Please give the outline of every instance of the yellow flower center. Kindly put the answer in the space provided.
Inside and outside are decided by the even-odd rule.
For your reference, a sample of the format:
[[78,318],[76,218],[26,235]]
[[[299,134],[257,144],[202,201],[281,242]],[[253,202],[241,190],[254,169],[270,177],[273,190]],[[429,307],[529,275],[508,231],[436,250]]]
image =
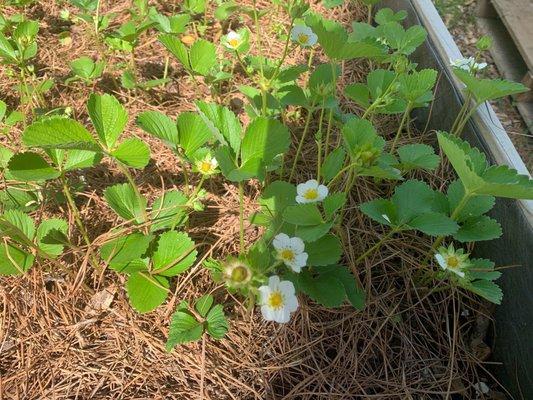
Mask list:
[[456,269],[459,265],[459,259],[455,256],[450,256],[446,258],[446,263],[449,268]]
[[290,249],[283,249],[280,254],[283,260],[292,261],[294,260],[295,256],[294,252]]
[[318,191],[315,189],[310,189],[306,191],[303,197],[308,200],[314,200],[318,198]]
[[213,167],[211,163],[212,162],[206,161],[202,161],[200,164],[199,168],[201,172],[208,173],[212,171]]
[[239,46],[239,40],[235,38],[228,40],[229,45],[234,48],[235,48]]
[[309,40],[309,36],[303,33],[298,35],[298,42],[301,44],[307,44]]
[[281,292],[279,291],[273,291],[269,296],[268,300],[268,304],[271,308],[276,309],[283,307],[283,296]]

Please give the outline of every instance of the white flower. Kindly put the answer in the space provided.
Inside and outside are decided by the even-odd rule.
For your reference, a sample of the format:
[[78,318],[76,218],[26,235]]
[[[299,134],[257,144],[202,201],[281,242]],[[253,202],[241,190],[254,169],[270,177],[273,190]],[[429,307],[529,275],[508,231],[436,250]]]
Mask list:
[[225,37],[223,41],[223,44],[227,47],[232,50],[236,50],[242,43],[243,41],[243,37],[238,33],[234,31],[230,31]]
[[321,201],[328,196],[328,189],[325,185],[320,185],[317,181],[313,179],[306,182],[297,186],[297,191],[296,202],[301,203],[312,203]]
[[218,163],[216,159],[208,154],[203,159],[196,162],[196,166],[199,172],[204,175],[211,175],[215,173],[216,173],[216,169],[218,165]]
[[284,262],[285,265],[291,268],[294,272],[299,273],[302,267],[305,267],[308,259],[308,254],[304,252],[305,248],[304,242],[299,237],[290,237],[284,233],[280,233],[273,238],[273,246],[276,250],[278,259]]
[[311,47],[317,43],[317,35],[313,32],[311,28],[306,26],[298,25],[292,29],[291,36],[291,40],[297,43],[303,47]]
[[461,69],[468,72],[475,72],[480,71],[487,67],[487,63],[476,63],[474,58],[472,57],[468,57],[470,58],[462,58],[454,60],[450,59],[450,65],[453,67]]
[[274,275],[269,278],[268,286],[259,286],[261,310],[264,319],[268,321],[274,321],[280,323],[287,323],[290,319],[290,314],[298,309],[298,300],[295,294],[295,289],[293,283],[289,281],[280,281],[279,277]]
[[439,248],[435,258],[442,269],[445,270],[450,271],[462,278],[465,276],[465,269],[470,266],[469,258],[469,254],[464,254],[462,249],[455,250],[452,243],[448,248],[442,247]]

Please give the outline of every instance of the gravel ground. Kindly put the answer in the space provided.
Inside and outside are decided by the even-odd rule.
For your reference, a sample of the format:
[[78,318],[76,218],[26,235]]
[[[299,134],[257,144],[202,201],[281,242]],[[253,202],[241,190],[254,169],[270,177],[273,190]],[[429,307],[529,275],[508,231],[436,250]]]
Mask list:
[[[448,28],[465,57],[473,55],[476,51],[475,44],[478,39],[483,33],[476,24],[475,17],[477,2],[476,0],[434,0],[435,4]],[[491,103],[497,115],[530,172],[533,171],[533,136],[529,131],[521,116],[513,105],[511,98],[505,98]],[[489,76],[494,77],[502,77],[495,64],[489,52],[487,53],[484,60],[489,64],[488,71]]]

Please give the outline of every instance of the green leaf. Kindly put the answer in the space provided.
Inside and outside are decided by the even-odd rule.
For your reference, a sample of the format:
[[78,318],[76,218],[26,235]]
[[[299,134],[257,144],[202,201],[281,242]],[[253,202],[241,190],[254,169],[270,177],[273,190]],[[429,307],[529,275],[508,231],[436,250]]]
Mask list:
[[419,169],[432,170],[436,169],[440,161],[439,156],[434,151],[432,147],[424,144],[409,144],[403,146],[398,149],[398,153],[401,163],[402,169],[407,171],[415,169]]
[[206,317],[213,304],[214,300],[213,296],[206,294],[198,299],[195,303],[195,308],[198,313],[204,318]]
[[102,143],[104,143],[107,149],[112,149],[116,141],[123,131],[127,123],[128,117],[128,113],[124,107],[114,96],[107,94],[99,95],[95,94],[91,94],[87,106],[90,118],[97,133]]
[[379,154],[386,143],[382,137],[378,136],[377,132],[371,123],[367,120],[356,118],[352,118],[342,127],[342,133],[348,152],[352,155],[357,155],[358,151],[362,150],[367,151],[374,149]]
[[202,118],[206,123],[214,137],[223,145],[228,144],[235,153],[238,154],[240,150],[242,132],[242,128],[239,120],[235,114],[227,108],[213,103],[208,104],[197,100],[196,105]]
[[144,213],[146,208],[146,199],[143,197],[138,197],[133,188],[128,182],[123,184],[118,184],[107,188],[104,192],[104,197],[110,206],[119,216],[128,221],[131,220],[139,224],[145,222],[145,217]]
[[346,154],[345,150],[341,146],[330,153],[328,155],[325,159],[321,169],[321,174],[327,184],[340,172],[344,165]]
[[399,223],[408,223],[415,217],[425,213],[433,211],[433,204],[435,197],[435,193],[426,183],[415,180],[408,180],[396,188],[392,200],[395,204],[397,208]]
[[159,275],[169,277],[177,275],[183,272],[192,266],[196,259],[197,253],[194,243],[185,232],[168,231],[161,234],[157,242],[157,246],[152,258],[154,268],[153,272]]
[[487,216],[478,216],[465,219],[458,230],[454,235],[455,239],[461,242],[469,242],[490,240],[498,238],[502,235],[502,230],[500,224],[495,220]]
[[366,109],[370,107],[370,92],[368,88],[365,84],[359,83],[355,83],[345,86],[344,92],[347,97]]
[[213,136],[209,127],[203,118],[199,114],[191,112],[184,112],[179,115],[177,121],[177,127],[179,134],[179,143],[189,160],[194,154],[194,153],[210,140]]
[[115,158],[122,163],[132,168],[143,169],[150,162],[150,148],[145,142],[138,138],[128,138],[118,145],[118,147],[110,153]]
[[73,149],[97,151],[101,150],[98,144],[87,129],[75,120],[59,117],[52,117],[34,123],[26,128],[22,135],[22,140],[27,147],[38,147],[48,149]]
[[428,212],[415,217],[409,222],[409,226],[429,235],[434,236],[447,236],[456,233],[458,229],[457,223],[447,216],[443,214],[435,212]]
[[169,336],[166,345],[166,350],[171,351],[176,345],[199,340],[202,336],[204,329],[203,325],[187,312],[179,309],[172,315],[169,331]]
[[399,12],[395,13],[392,9],[388,8],[379,9],[374,17],[375,22],[380,25],[385,24],[389,22],[399,22],[403,20],[407,17],[407,12],[404,10],[400,10]]
[[100,255],[103,260],[118,270],[122,268],[132,261],[139,259],[145,254],[150,244],[152,237],[137,232],[124,236],[119,237],[104,244],[100,250]]
[[312,244],[314,245],[306,247],[306,251],[308,254],[307,266],[323,266],[335,264],[338,262],[342,254],[342,245],[339,239],[334,234],[327,234]]
[[180,191],[176,190],[166,192],[155,200],[152,206],[152,211],[150,215],[150,218],[152,222],[151,229],[152,232],[159,230],[168,228],[173,229],[184,223],[187,215],[187,207],[185,207],[189,199]]
[[413,71],[408,74],[403,74],[398,77],[399,89],[400,94],[408,101],[418,107],[421,106],[426,106],[433,97],[431,91],[436,83],[437,75],[437,71],[432,69],[424,69],[420,71]]
[[81,150],[68,150],[67,153],[65,162],[63,165],[63,169],[66,171],[71,171],[79,169],[88,168],[94,166],[100,162],[102,158],[102,153],[98,153],[89,151]]
[[500,305],[503,297],[503,293],[500,287],[495,283],[491,281],[485,280],[477,280],[466,284],[462,284],[462,286],[486,299],[491,302]]
[[207,331],[209,335],[215,339],[222,339],[226,334],[229,328],[229,325],[224,313],[222,304],[217,304],[210,310],[208,314],[206,319],[207,327]]
[[217,65],[218,61],[216,54],[216,48],[214,44],[208,41],[203,39],[199,39],[191,46],[189,56],[190,64],[192,70],[198,74],[203,76],[207,76],[212,69]]
[[304,270],[298,276],[298,288],[305,293],[316,302],[326,307],[333,308],[340,307],[346,298],[346,294],[342,283],[334,274],[320,274],[314,277],[311,272]]
[[142,272],[136,272],[129,275],[126,285],[126,289],[129,300],[134,309],[141,313],[146,313],[152,311],[164,302],[168,294],[169,283],[166,278],[159,276],[152,276]]
[[297,237],[301,238],[305,242],[314,242],[322,237],[328,233],[333,225],[333,221],[329,221],[331,222],[323,223],[318,225],[308,226],[297,226],[294,233]]
[[[482,215],[491,210],[496,202],[494,196],[478,195],[470,198],[462,207],[460,211],[457,215],[454,215],[454,219],[459,222],[461,222],[472,217],[477,217]],[[460,180],[456,180],[449,185],[447,194],[449,205],[449,210],[454,211],[464,197],[464,189]]]
[[328,220],[332,218],[336,212],[344,206],[346,202],[346,193],[342,192],[330,194],[324,199],[323,204],[326,220]]
[[465,84],[467,89],[474,97],[477,103],[482,103],[489,100],[493,100],[511,95],[525,92],[529,90],[527,87],[520,83],[497,79],[485,79],[477,78],[468,72],[454,67],[454,74]]
[[41,222],[36,232],[37,244],[40,249],[51,257],[58,257],[63,251],[65,244],[68,244],[68,240],[67,236],[68,232],[68,225],[66,221],[61,219],[53,218]]
[[34,256],[12,245],[5,243],[0,243],[0,275],[17,275],[22,274],[30,269],[34,261]]
[[158,39],[169,52],[171,53],[182,63],[186,70],[191,70],[189,59],[189,53],[186,46],[183,44],[179,38],[172,34],[163,34],[158,36]]
[[498,166],[487,168],[486,158],[476,149],[471,148],[468,143],[443,132],[437,133],[439,143],[460,179],[465,189],[472,194],[483,195],[520,199],[533,199],[533,181],[527,176],[523,175],[519,175],[516,171],[505,166]]
[[178,130],[174,121],[166,115],[156,111],[147,111],[138,115],[135,122],[145,131],[153,136],[162,140],[171,148],[175,149],[179,143],[178,134]]
[[0,217],[0,235],[3,237],[9,238],[22,244],[31,245],[36,231],[35,224],[31,217],[19,210],[8,210]]
[[283,220],[288,223],[301,226],[305,226],[318,225],[324,223],[322,216],[316,204],[307,203],[309,204],[305,204],[291,205],[285,208],[283,212]]
[[392,201],[385,199],[377,199],[364,203],[359,206],[360,210],[366,215],[375,221],[384,225],[391,226],[395,226],[397,223],[397,209],[395,205]]
[[55,179],[60,176],[60,172],[48,164],[48,162],[39,154],[31,152],[26,152],[24,153],[18,153],[11,157],[8,166],[9,171],[14,178],[21,181],[38,181]]
[[241,156],[241,167],[245,167],[251,165],[258,166],[246,170],[257,175],[254,176],[261,176],[265,169],[271,164],[275,157],[287,151],[290,143],[290,136],[288,130],[283,124],[276,120],[263,117],[258,117],[249,125],[242,141]]

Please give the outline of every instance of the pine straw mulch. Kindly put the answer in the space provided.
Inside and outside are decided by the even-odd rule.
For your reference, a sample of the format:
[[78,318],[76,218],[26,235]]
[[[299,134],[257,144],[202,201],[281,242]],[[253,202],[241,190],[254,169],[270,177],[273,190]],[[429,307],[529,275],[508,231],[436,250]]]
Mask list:
[[[390,196],[392,184],[360,180],[351,193],[342,232],[346,245],[345,258],[368,294],[368,304],[362,313],[349,306],[329,310],[301,297],[301,307],[289,324],[282,326],[264,322],[257,310],[248,315],[240,298],[233,297],[211,281],[208,273],[200,267],[203,259],[212,255],[220,259],[238,251],[238,197],[236,187],[217,178],[207,182],[206,212],[193,214],[191,235],[203,246],[197,265],[176,280],[167,303],[145,316],[132,311],[123,289],[124,277],[109,271],[98,273],[90,268],[84,253],[67,252],[60,260],[64,270],[43,262],[21,277],[0,279],[0,399],[349,399],[366,398],[389,399],[477,398],[473,385],[483,380],[498,388],[484,366],[491,349],[483,342],[489,321],[490,310],[476,298],[447,289],[428,295],[429,288],[416,289],[412,278],[430,245],[429,239],[410,232],[392,240],[357,268],[353,261],[381,237],[381,229],[359,213],[356,205],[378,196]],[[108,75],[92,89],[76,83],[66,87],[62,82],[69,72],[68,61],[83,55],[97,56],[93,42],[78,25],[69,27],[57,17],[62,7],[49,0],[25,9],[28,17],[41,20],[37,63],[39,74],[55,78],[57,84],[46,100],[50,106],[72,106],[75,119],[88,122],[85,106],[90,91],[115,93],[131,113],[127,132],[143,138],[152,146],[152,162],[144,171],[136,173],[136,179],[146,197],[153,198],[166,189],[183,187],[180,170],[173,155],[158,142],[144,135],[132,122],[136,113],[153,108],[172,116],[194,108],[195,91],[178,64],[171,62],[171,85],[148,92],[130,92],[115,89]],[[179,300],[195,298],[209,291],[224,304],[232,326],[226,339],[184,345],[169,353],[163,350],[170,316]],[[112,166],[106,163],[83,174],[86,185],[76,198],[92,238],[101,244],[107,230],[120,223],[101,198],[106,186],[125,180]],[[139,68],[145,78],[161,76],[165,52],[152,33],[144,35],[137,55]],[[296,176],[299,183],[315,176],[314,144],[308,142]],[[342,84],[363,80],[369,65],[362,61],[345,63]],[[364,10],[351,3],[348,9],[322,12],[343,22],[364,18]],[[0,91],[13,108],[18,105],[13,81],[0,71]],[[392,138],[399,121],[394,117],[374,121],[385,138]],[[449,169],[422,176],[436,188],[445,186],[451,176]],[[260,185],[252,183],[246,187],[246,213],[254,212]],[[239,104],[235,85],[246,81],[243,73],[238,71],[224,100],[227,104]],[[103,10],[120,12],[117,23],[126,18],[127,1],[104,1]],[[66,205],[50,202],[35,215],[68,215]],[[265,31],[288,21],[273,9],[266,17]],[[264,36],[271,56],[280,55],[282,45],[272,35]],[[206,36],[216,39],[236,21],[211,26]],[[74,43],[66,47],[59,45],[58,32],[70,28]],[[301,118],[289,122],[294,141],[301,135],[303,123]],[[289,63],[305,62],[306,54],[298,50],[290,56]],[[255,227],[247,226],[246,237],[250,243],[261,233]],[[435,142],[431,131],[411,140]],[[161,1],[158,8],[171,12],[176,5]],[[343,101],[345,111],[360,112],[353,104]],[[211,100],[207,88],[201,88],[200,99]],[[80,238],[70,217],[71,237]],[[13,149],[21,148],[19,143],[3,143]],[[260,7],[273,7],[268,1],[260,1]],[[242,109],[235,109],[244,120]]]

